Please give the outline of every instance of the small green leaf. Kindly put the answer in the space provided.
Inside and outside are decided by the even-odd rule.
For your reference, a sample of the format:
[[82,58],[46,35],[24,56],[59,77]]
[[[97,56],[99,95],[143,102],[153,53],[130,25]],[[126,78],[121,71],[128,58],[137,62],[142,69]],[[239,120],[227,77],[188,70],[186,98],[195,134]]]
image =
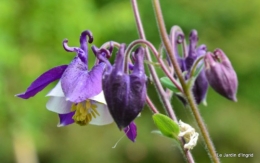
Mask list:
[[170,138],[177,139],[178,137],[178,135],[180,131],[179,125],[167,116],[159,113],[153,115],[153,119],[156,125],[163,135]]
[[160,78],[160,80],[163,86],[164,86],[174,92],[180,92],[178,88],[174,85],[168,77],[164,77]]

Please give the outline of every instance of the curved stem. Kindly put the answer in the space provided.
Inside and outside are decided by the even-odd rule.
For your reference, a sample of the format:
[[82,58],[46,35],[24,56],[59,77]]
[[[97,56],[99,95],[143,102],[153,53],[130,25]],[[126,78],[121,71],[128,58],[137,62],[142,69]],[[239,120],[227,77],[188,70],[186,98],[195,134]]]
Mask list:
[[160,5],[158,0],[153,0],[156,14],[156,19],[157,17],[158,24],[160,35],[165,47],[171,61],[173,65],[175,72],[178,77],[183,88],[184,90],[185,84],[185,80],[182,75],[182,72],[175,58],[174,52],[173,52],[170,41],[167,34],[161,12]]
[[196,60],[191,69],[190,76],[189,74],[190,78],[189,76],[190,79],[193,75],[194,76],[196,70],[198,65],[203,58],[204,60],[204,56],[200,57]]
[[146,102],[148,106],[149,106],[151,110],[154,114],[159,113],[159,112],[156,108],[154,104],[152,102],[148,95],[146,97]]
[[[168,66],[166,66],[169,72],[170,72],[170,76],[173,77],[174,75],[174,70],[171,63],[170,63],[169,59],[165,59],[167,60],[165,61],[169,63],[162,62],[166,64],[163,65],[167,65],[168,63]],[[166,93],[169,100],[170,100],[173,94],[173,90],[172,92],[171,90],[167,88],[165,92]],[[163,54],[163,48],[164,50],[163,44],[160,44],[159,51],[158,49],[159,52],[159,54],[160,60]]]
[[[177,119],[171,105],[163,88],[161,84],[157,74],[154,67],[152,65],[148,65],[149,70],[154,81],[156,90],[157,90],[161,98],[163,104],[168,114],[171,118],[177,122]],[[144,40],[146,40],[145,34],[143,28],[139,13],[137,5],[136,0],[131,0],[134,13],[137,27],[137,30],[140,38]],[[148,48],[147,47],[145,48],[146,54],[146,59],[150,62],[152,62],[151,56]]]
[[169,55],[175,70],[175,72],[180,81],[183,88],[184,92],[193,114],[200,129],[204,140],[209,152],[210,157],[214,163],[218,163],[220,162],[215,151],[215,149],[205,125],[198,109],[192,93],[191,91],[192,90],[187,88],[185,81],[183,77],[180,69],[174,56],[175,56],[173,51],[169,40],[167,34],[163,19],[161,10],[159,0],[153,0],[157,20],[160,33],[163,42]]
[[101,48],[105,48],[106,49],[110,47],[111,47],[111,43],[113,47],[119,48],[120,46],[121,45],[117,42],[113,41],[108,41],[110,42],[105,42],[101,47]]
[[[159,93],[160,96],[163,104],[170,118],[177,122],[178,122],[177,118],[170,103],[166,93],[165,92],[160,82],[157,74],[153,66],[152,65],[148,65],[150,72],[154,80],[155,85],[156,89]],[[139,37],[144,40],[146,40],[145,34],[143,28],[139,13],[137,4],[136,0],[130,0],[132,1],[132,5],[135,16],[135,18],[138,30]],[[185,157],[189,163],[194,163],[194,159],[189,150],[185,150],[184,147],[185,141],[181,138],[179,138],[179,140],[182,145],[182,151],[184,151],[186,157]],[[153,61],[152,60],[149,51],[149,50],[146,46],[145,51],[146,49],[146,57],[149,62]]]
[[[163,61],[160,56],[155,47],[148,41],[141,39],[137,39],[139,40],[136,40],[130,43],[125,53],[126,53],[125,62],[126,63],[127,63],[128,57],[133,49],[134,49],[134,47],[140,44],[144,44],[148,46],[156,57],[156,58],[158,61],[162,69],[165,73],[167,76],[176,87],[177,88],[178,88],[180,92],[184,92],[183,91],[181,87],[177,81],[175,80],[173,76],[169,71],[163,62]],[[126,66],[125,68],[127,71],[127,64],[124,65]]]

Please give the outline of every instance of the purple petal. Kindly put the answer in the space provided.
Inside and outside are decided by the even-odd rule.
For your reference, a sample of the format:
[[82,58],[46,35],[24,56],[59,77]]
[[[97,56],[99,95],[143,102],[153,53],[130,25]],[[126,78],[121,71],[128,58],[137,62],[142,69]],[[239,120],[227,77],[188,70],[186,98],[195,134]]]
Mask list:
[[74,120],[72,118],[75,113],[76,112],[69,112],[71,113],[63,114],[59,114],[59,117],[60,121],[58,125],[58,127],[60,127],[72,124],[73,122],[74,124]]
[[43,89],[52,82],[58,79],[60,79],[63,73],[66,69],[69,66],[65,65],[60,65],[62,66],[58,66],[51,69],[39,76],[27,89],[24,93],[18,94],[15,96],[25,99],[27,99],[35,95]]
[[134,122],[131,122],[130,125],[125,128],[124,131],[127,136],[131,141],[135,142],[135,139],[137,135],[137,128]]
[[189,39],[190,42],[188,55],[189,57],[193,57],[195,58],[197,57],[196,48],[198,40],[198,34],[196,30],[192,30],[190,34]]
[[192,89],[195,99],[196,103],[199,104],[204,100],[205,100],[207,94],[208,86],[208,82],[206,77],[205,72],[203,69],[195,81],[194,85]]
[[91,71],[88,71],[88,66],[77,57],[74,58],[74,59],[68,67],[61,78],[61,83],[63,91],[65,95],[66,99],[72,102],[77,103],[81,102],[98,94],[102,91],[102,74],[105,67],[105,63],[101,63],[93,67]]

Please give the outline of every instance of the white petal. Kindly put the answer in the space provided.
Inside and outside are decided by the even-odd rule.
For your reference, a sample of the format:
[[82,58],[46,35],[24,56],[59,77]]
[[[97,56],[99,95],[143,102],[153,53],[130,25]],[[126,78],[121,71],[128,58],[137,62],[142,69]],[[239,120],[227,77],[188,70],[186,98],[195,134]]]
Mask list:
[[72,103],[68,101],[66,101],[65,97],[53,97],[52,95],[46,105],[46,108],[51,111],[55,112],[59,114],[65,114],[71,112],[71,107]]
[[100,115],[95,118],[93,117],[91,121],[90,120],[90,124],[95,125],[106,125],[112,123],[114,121],[110,114],[108,109],[106,105],[99,103],[95,103],[96,106],[97,104],[97,110],[99,114]]
[[88,99],[93,100],[106,105],[106,101],[102,90],[99,94],[93,97],[92,97]]
[[62,89],[61,85],[61,81],[60,80],[57,84],[46,96],[50,96],[63,97],[65,96]]

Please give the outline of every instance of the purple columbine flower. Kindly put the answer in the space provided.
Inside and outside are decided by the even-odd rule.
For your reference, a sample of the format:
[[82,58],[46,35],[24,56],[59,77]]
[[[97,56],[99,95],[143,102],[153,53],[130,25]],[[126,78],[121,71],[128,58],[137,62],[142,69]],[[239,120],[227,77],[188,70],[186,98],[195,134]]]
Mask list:
[[221,49],[216,49],[213,54],[210,52],[207,53],[204,59],[206,70],[206,76],[208,80],[209,83],[214,90],[223,96],[233,101],[237,101],[236,94],[237,93],[238,81],[236,73],[232,66],[232,65],[228,58],[225,54]]
[[[201,45],[198,47],[197,48],[198,39],[198,35],[196,30],[192,30],[189,37],[190,44],[189,45],[189,46],[185,48],[188,49],[188,55],[183,57],[180,57],[179,53],[178,55],[178,51],[175,52],[178,63],[182,71],[183,72],[187,72],[185,77],[186,81],[189,77],[191,69],[195,61],[200,57],[205,55],[207,50],[206,45]],[[195,81],[193,87],[192,86],[192,91],[193,93],[197,104],[199,104],[204,100],[205,100],[208,88],[208,83],[205,75],[205,71],[203,70],[202,70]],[[178,39],[178,37],[185,37],[181,35],[176,35],[175,41],[176,51],[177,49],[177,44],[180,43]],[[182,102],[186,103],[185,98],[184,100],[181,96],[180,98]]]
[[[144,56],[144,48],[138,48],[135,52],[135,61],[132,72],[129,76],[124,68],[124,65],[129,63],[125,63],[125,46],[126,45],[122,44],[119,49],[114,66],[108,65],[108,67],[104,73],[103,78],[103,89],[106,101],[110,112],[113,118],[120,130],[122,129],[129,130],[125,128],[127,128],[135,130],[135,127],[132,126],[131,123],[139,114],[142,110],[144,106],[146,97],[146,78],[144,70],[143,62]],[[129,134],[133,134],[130,131]]]
[[[93,39],[92,35],[90,31],[83,31],[80,37],[80,47],[69,47],[66,39],[63,44],[65,50],[71,52],[76,52],[76,55],[72,61],[69,65],[64,65],[58,66],[49,70],[38,77],[28,88],[25,92],[15,96],[25,99],[27,99],[34,96],[52,82],[59,79],[60,80],[56,86],[46,95],[51,97],[50,98],[46,106],[48,110],[55,112],[59,114],[60,122],[58,126],[65,126],[71,124],[75,122],[81,125],[91,124],[98,125],[105,125],[114,122],[107,108],[102,89],[102,74],[106,64],[102,62],[96,64],[90,71],[88,68],[88,49],[87,42],[92,43]],[[87,41],[87,35],[90,38]]]

